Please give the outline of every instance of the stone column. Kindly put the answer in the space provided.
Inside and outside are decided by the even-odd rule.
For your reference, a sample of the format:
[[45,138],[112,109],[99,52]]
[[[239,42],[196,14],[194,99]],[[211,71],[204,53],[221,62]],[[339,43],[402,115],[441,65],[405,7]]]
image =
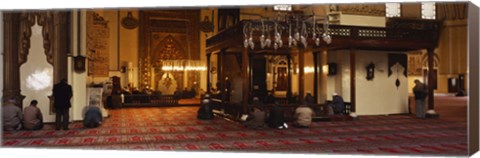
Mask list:
[[[292,89],[291,82],[292,84],[291,68],[291,55],[289,55],[291,54],[287,55],[287,71],[288,79],[287,96],[287,100],[291,100],[290,99],[292,96]],[[289,103],[289,102],[290,101],[286,102]]]
[[318,102],[318,52],[313,51],[312,53],[313,53],[314,72],[314,89],[313,93],[314,99],[314,103],[317,104]]
[[212,82],[211,84],[211,82],[210,77],[211,79],[210,74],[210,70],[211,64],[210,66],[211,58],[211,53],[206,53],[207,59],[207,71],[206,69],[207,75],[207,88],[205,92],[210,92]]
[[243,72],[242,76],[243,80],[242,91],[242,110],[243,114],[246,114],[248,110],[248,101],[250,89],[250,82],[249,84],[250,78],[249,71],[250,67],[249,52],[248,48],[244,48],[242,54],[242,68]]
[[356,62],[355,49],[351,49],[350,52],[350,100],[351,104],[350,115],[351,116],[355,118],[357,117],[356,112],[355,114],[356,108],[356,75],[355,77],[356,72],[355,65],[356,67]]
[[17,104],[21,109],[24,97],[20,93],[20,85],[19,62],[18,58],[19,52],[19,45],[20,13],[8,12],[3,12],[3,31],[4,35],[3,44],[4,48],[3,53],[4,54],[3,59],[3,65],[4,63],[3,72],[3,90],[2,103],[10,98],[16,98],[17,102],[16,106]]
[[54,70],[53,75],[53,82],[54,84],[58,83],[61,79],[68,79],[67,62],[68,46],[68,42],[67,38],[68,38],[69,31],[66,24],[67,24],[69,18],[68,17],[68,13],[64,11],[54,11],[53,14],[53,41],[52,45],[53,61]]
[[298,68],[299,70],[299,75],[298,79],[299,79],[298,83],[299,88],[298,95],[298,102],[299,104],[303,104],[304,100],[304,77],[304,59],[304,49],[300,49],[298,53],[299,55],[298,54],[299,60],[298,58],[299,64]]
[[427,95],[428,101],[428,110],[426,114],[426,117],[429,118],[437,118],[438,116],[435,111],[434,108],[434,75],[435,75],[433,70],[434,54],[434,48],[430,48],[427,50],[428,56],[428,97]]

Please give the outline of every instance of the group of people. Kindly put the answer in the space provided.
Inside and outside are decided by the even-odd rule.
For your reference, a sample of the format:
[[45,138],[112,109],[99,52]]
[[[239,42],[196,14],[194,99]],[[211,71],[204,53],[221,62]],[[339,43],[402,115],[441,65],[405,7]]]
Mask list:
[[[266,108],[261,104],[276,104],[275,98],[272,93],[269,93],[262,103],[258,97],[253,97],[252,102],[255,107],[251,109],[248,114],[242,116],[241,119],[245,127],[253,129],[261,129],[266,127],[283,129],[284,128],[288,128],[288,124],[285,122],[285,118],[283,109],[279,106],[272,106],[268,114],[264,109]],[[295,109],[293,116],[295,119],[292,125],[299,128],[307,128],[311,125],[314,115],[315,115],[314,111],[310,106],[315,104],[315,98],[308,91],[303,103]],[[214,118],[213,109],[211,104],[210,106],[210,97],[207,93],[201,102],[201,105],[197,112],[197,118],[203,120],[210,120]],[[327,105],[331,108],[332,113],[339,114],[343,113],[344,109],[344,103],[342,97],[334,93],[332,102]]]
[[[262,105],[262,104],[257,97],[253,97],[253,104],[257,106],[250,111],[248,115],[242,116],[243,123],[246,128],[257,129],[262,129],[268,127],[273,128],[277,128],[281,129],[288,128],[288,124],[285,121],[284,111],[281,107],[277,106],[272,106],[267,114]],[[304,128],[308,128],[312,121],[314,115],[314,111],[309,107],[306,100],[305,103],[300,105],[295,109],[294,114],[295,121],[293,123],[294,127]]]
[[[23,112],[17,104],[18,103],[16,99],[12,97],[13,98],[9,98],[2,108],[2,120],[3,130],[7,131],[11,131],[24,129],[29,130],[39,130],[43,128],[44,124],[43,119],[43,115],[41,111],[37,106],[39,101],[35,100],[32,100],[29,106],[24,109]],[[72,87],[68,84],[66,79],[62,79],[60,82],[54,85],[53,90],[55,118],[55,130],[59,130],[63,128],[63,130],[69,130],[68,126],[69,124],[69,110],[71,106],[70,101],[73,95],[72,91]],[[84,126],[88,128],[92,128],[97,127],[100,125],[103,118],[100,110],[98,106],[99,100],[91,100],[90,105],[85,108],[84,113]]]
[[174,97],[177,99],[182,99],[193,98],[195,97],[197,92],[196,91],[194,87],[192,87],[189,91],[186,87],[183,91],[179,88],[177,88],[174,92]]
[[29,106],[24,109],[23,114],[21,109],[16,105],[16,101],[14,98],[10,98],[5,104],[2,109],[3,125],[3,129],[7,131],[19,130],[21,129],[34,130],[38,130],[43,128],[43,116],[40,110],[37,106],[38,102],[37,100],[32,100]]

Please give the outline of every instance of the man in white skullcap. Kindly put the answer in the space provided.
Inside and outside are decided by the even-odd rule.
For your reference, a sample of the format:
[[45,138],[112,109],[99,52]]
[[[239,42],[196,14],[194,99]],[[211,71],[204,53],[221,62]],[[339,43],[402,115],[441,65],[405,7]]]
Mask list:
[[20,130],[22,128],[22,124],[23,116],[21,109],[16,105],[16,101],[15,98],[11,97],[3,106],[2,109],[2,118],[3,130],[10,131],[16,130]]
[[340,96],[335,92],[332,95],[332,102],[330,104],[331,108],[332,107],[334,114],[343,114],[344,112],[345,106],[343,98]]
[[210,105],[210,100],[206,98],[204,99],[203,99],[200,106],[201,106],[197,112],[197,119],[206,120],[212,120],[214,117],[212,109]]

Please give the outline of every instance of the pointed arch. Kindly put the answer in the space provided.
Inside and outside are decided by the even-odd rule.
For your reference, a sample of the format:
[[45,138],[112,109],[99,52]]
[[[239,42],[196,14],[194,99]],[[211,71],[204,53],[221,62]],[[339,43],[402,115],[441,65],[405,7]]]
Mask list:
[[153,57],[153,63],[158,63],[164,60],[181,60],[188,59],[185,57],[188,57],[187,53],[178,40],[176,39],[171,35],[167,35],[166,37],[162,39],[160,43],[154,47],[154,49],[152,53]]

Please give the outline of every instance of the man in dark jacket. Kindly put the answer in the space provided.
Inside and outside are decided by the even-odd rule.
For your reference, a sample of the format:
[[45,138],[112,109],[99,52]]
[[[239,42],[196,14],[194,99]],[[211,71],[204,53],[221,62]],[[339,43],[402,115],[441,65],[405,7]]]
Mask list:
[[288,128],[288,125],[285,123],[284,112],[281,108],[281,107],[275,105],[273,106],[272,106],[270,110],[268,119],[267,123],[269,127],[274,128]]
[[342,114],[344,113],[345,105],[344,101],[342,97],[336,93],[333,93],[332,100],[332,102],[330,104],[333,110],[334,114]]
[[62,79],[59,83],[55,84],[53,88],[54,106],[56,114],[56,124],[55,129],[59,131],[62,125],[64,130],[68,130],[69,118],[69,109],[71,106],[70,100],[73,94],[72,93],[72,88],[71,86],[67,84],[67,80],[66,79]]
[[306,95],[304,100],[306,105],[310,106],[314,104],[315,104],[315,99],[309,90],[308,92],[307,90],[307,95]]
[[425,102],[427,95],[428,90],[426,85],[421,82],[417,79],[415,81],[414,79],[415,87],[414,86],[413,91],[415,98],[415,102],[416,110],[415,108],[416,117],[419,118],[425,118],[425,114],[426,108]]
[[201,106],[197,112],[197,119],[206,120],[210,120],[214,119],[213,110],[211,106],[210,105],[210,100],[208,99],[203,99],[202,102]]
[[264,99],[263,103],[266,104],[276,104],[276,99],[272,92],[270,90],[267,94],[267,95]]

